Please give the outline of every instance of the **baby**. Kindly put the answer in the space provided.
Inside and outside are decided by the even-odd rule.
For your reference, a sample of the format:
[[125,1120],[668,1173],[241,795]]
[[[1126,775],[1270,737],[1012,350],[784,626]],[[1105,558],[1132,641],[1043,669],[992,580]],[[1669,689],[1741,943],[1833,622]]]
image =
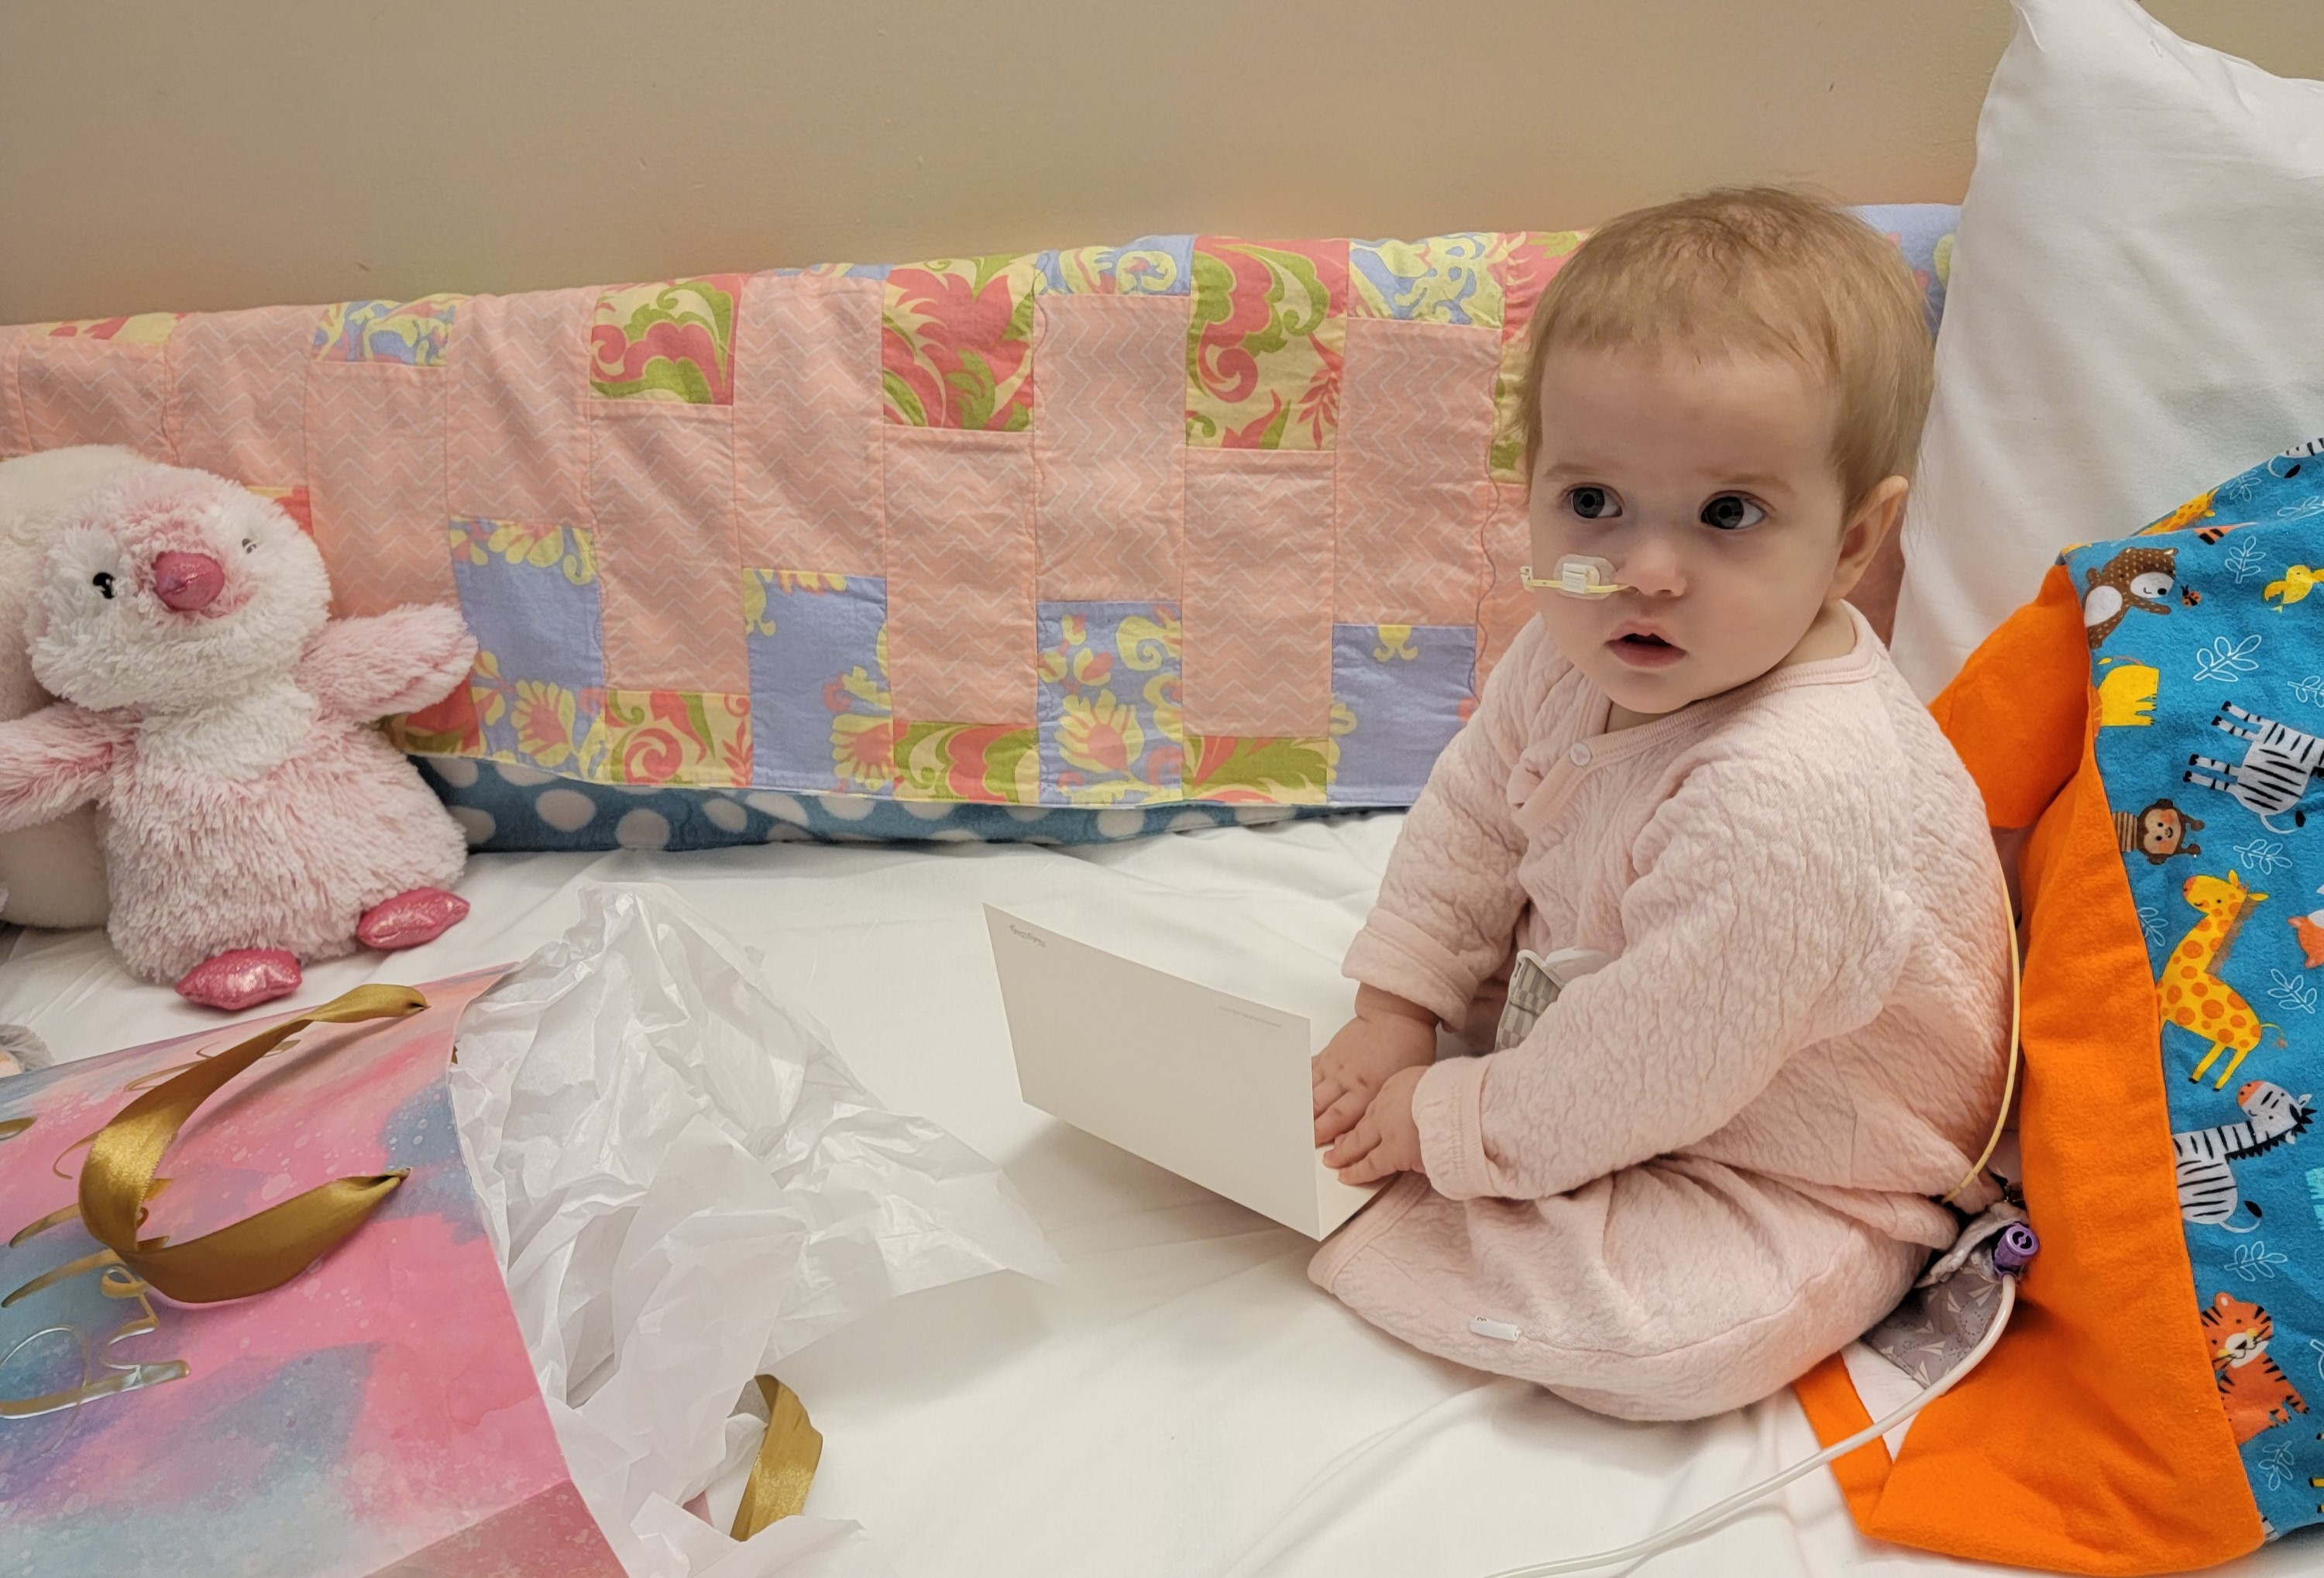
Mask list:
[[[1895,1305],[1957,1223],[1938,1195],[1974,1212],[1996,1195],[1974,1168],[2003,1095],[2010,994],[2006,901],[1978,792],[1865,621],[1844,600],[1899,517],[1930,388],[1932,348],[1916,286],[1895,246],[1842,211],[1781,189],[1723,190],[1625,216],[1596,233],[1551,282],[1535,315],[1526,432],[1536,617],[1517,638],[1409,815],[1370,919],[1347,955],[1358,1014],[1314,1060],[1315,1139],[1348,1181],[1396,1180],[1314,1259],[1310,1276],[1373,1323],[1434,1354],[1532,1380],[1592,1409],[1634,1418],[1698,1417],[1764,1398],[1851,1340]],[[1518,952],[1588,951],[1560,996]],[[1601,595],[1547,589],[1570,555],[1598,560]],[[1481,1031],[1489,1054],[1436,1060],[1438,1026]]]

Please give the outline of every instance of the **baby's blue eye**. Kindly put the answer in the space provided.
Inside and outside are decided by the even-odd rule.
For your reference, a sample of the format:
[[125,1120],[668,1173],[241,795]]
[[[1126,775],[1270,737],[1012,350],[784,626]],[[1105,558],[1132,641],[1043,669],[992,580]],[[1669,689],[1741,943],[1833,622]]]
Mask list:
[[1722,531],[1739,531],[1757,524],[1766,518],[1766,512],[1758,503],[1738,494],[1721,494],[1713,497],[1703,506],[1699,518],[1703,524]]
[[1565,498],[1566,506],[1579,518],[1585,520],[1600,520],[1617,518],[1621,512],[1618,500],[1606,488],[1593,484],[1582,484],[1568,490]]

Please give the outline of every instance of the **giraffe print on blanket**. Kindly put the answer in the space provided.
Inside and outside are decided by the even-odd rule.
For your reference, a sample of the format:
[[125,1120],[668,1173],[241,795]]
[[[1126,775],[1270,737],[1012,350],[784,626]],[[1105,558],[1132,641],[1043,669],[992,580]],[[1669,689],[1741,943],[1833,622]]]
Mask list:
[[2224,1088],[2246,1054],[2262,1043],[2264,1029],[2278,1029],[2278,1045],[2283,1045],[2280,1028],[2261,1020],[2246,1001],[2218,974],[2249,909],[2269,895],[2249,891],[2232,869],[2225,878],[2200,874],[2187,878],[2181,891],[2188,903],[2203,912],[2203,918],[2190,928],[2168,959],[2157,985],[2158,1003],[2163,1022],[2178,1025],[2210,1043],[2208,1050],[2189,1076],[2199,1082],[2224,1049],[2233,1054],[2218,1076],[2216,1088]]

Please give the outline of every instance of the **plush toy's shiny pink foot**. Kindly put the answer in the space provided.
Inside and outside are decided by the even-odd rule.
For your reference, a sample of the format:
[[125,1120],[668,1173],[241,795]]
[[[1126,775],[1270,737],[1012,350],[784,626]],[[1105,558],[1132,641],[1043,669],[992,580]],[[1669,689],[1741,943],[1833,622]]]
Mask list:
[[448,891],[432,887],[410,891],[380,902],[364,915],[357,927],[357,938],[367,946],[387,951],[408,949],[430,942],[470,913],[469,902]]
[[303,975],[296,957],[281,949],[236,949],[217,955],[196,966],[176,983],[176,991],[190,1001],[235,1013],[291,993],[300,986]]

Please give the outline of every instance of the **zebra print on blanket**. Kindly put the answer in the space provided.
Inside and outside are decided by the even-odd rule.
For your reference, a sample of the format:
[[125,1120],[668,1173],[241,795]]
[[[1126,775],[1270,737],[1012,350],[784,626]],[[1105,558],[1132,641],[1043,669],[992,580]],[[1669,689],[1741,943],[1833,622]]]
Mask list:
[[[2295,1097],[2280,1086],[2267,1081],[2251,1081],[2238,1089],[2236,1100],[2246,1117],[2240,1121],[2172,1135],[2178,1197],[2183,1218],[2192,1223],[2220,1226],[2239,1233],[2255,1230],[2263,1213],[2257,1204],[2241,1201],[2231,1162],[2294,1141],[2313,1120],[2308,1094]],[[2230,1225],[2240,1204],[2251,1215],[2253,1223],[2240,1228]]]

